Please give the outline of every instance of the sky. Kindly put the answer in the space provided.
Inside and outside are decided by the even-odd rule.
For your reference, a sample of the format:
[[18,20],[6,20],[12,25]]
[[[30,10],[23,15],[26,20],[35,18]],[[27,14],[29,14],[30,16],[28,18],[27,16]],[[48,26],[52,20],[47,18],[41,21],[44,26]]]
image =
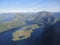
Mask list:
[[43,11],[56,12],[60,12],[60,0],[0,0],[0,13],[9,12],[34,12]]

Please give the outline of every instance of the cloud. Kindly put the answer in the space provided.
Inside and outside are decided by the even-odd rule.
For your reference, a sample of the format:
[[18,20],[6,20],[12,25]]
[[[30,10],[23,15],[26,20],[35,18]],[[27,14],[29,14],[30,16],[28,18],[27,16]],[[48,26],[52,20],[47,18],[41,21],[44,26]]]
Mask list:
[[44,11],[55,12],[60,12],[60,8],[55,7],[57,8],[48,8],[44,9],[46,8],[34,7],[36,8],[32,7],[34,8],[22,9],[0,9],[0,13],[5,13],[14,12],[12,13],[19,12],[35,12]]
[[12,13],[19,12],[35,12],[35,10],[31,8],[27,9],[0,9],[0,13],[5,13],[14,12]]

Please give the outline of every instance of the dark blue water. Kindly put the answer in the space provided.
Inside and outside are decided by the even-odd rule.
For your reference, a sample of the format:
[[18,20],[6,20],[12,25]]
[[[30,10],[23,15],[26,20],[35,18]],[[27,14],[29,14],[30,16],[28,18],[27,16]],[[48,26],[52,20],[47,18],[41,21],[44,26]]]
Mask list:
[[[35,42],[38,41],[39,41],[38,38],[38,36],[40,40],[41,39],[41,35],[44,29],[42,28],[40,28],[34,29],[33,34],[32,32],[31,37],[23,40],[15,41],[12,40],[12,33],[16,31],[21,29],[21,27],[18,27],[11,29],[7,31],[0,33],[0,45],[35,45]],[[27,25],[31,25],[33,23],[29,24],[29,21]]]
[[[34,31],[32,32],[31,37],[28,38],[27,39],[19,40],[19,41],[14,41],[12,40],[12,33],[16,31],[21,29],[21,27],[17,27],[9,30],[10,30],[0,33],[0,45],[41,45],[42,34],[43,34],[43,31],[45,36],[51,36],[53,32],[51,33],[52,29],[48,29],[49,31],[45,31],[45,29],[44,28],[37,28],[37,29],[34,29]],[[59,26],[60,27],[60,22],[58,22],[56,24],[54,24],[54,26],[52,28],[54,28],[55,32],[57,32],[57,33],[59,32],[60,33],[59,29],[60,30]],[[51,37],[48,38],[49,40],[48,42],[50,42],[50,39]],[[31,24],[29,24],[30,22],[27,25],[31,25]],[[58,32],[57,32],[57,29],[58,29]],[[43,38],[46,38],[43,36]],[[44,41],[46,41],[45,39]],[[47,32],[45,33],[45,32]],[[51,33],[51,35],[50,34]],[[57,26],[57,27],[56,26]],[[51,31],[50,31],[51,30]],[[45,31],[45,32],[44,31]]]
[[43,30],[41,29],[43,28],[35,29],[35,30],[31,35],[31,37],[27,39],[16,41],[17,42],[12,41],[12,33],[17,30],[16,28],[14,29],[9,30],[11,31],[5,31],[7,32],[0,33],[0,45],[32,45],[36,43],[34,42],[38,41],[38,39],[37,41],[38,37],[42,38],[40,37]]

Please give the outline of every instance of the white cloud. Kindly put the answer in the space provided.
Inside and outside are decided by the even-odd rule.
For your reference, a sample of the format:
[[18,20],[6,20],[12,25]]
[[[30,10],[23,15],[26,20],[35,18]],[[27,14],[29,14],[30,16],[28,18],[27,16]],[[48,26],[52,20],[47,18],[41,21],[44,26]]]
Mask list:
[[30,9],[0,9],[0,13],[3,13],[14,12],[12,13],[17,12],[35,12],[39,11],[32,8],[28,8]]
[[24,9],[0,9],[0,13],[4,13],[13,12],[13,13],[18,12],[33,12],[44,11],[55,12],[60,12],[60,8],[50,8],[44,9],[46,8],[34,7],[36,8],[32,8]]

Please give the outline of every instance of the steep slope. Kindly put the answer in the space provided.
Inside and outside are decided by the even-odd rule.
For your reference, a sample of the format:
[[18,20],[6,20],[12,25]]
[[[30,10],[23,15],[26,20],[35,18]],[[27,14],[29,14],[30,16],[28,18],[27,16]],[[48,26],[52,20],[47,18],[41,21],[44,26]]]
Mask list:
[[46,24],[51,25],[55,23],[56,23],[57,19],[58,21],[57,17],[56,17],[53,15],[51,15],[53,14],[45,11],[41,11],[43,12],[38,12],[35,17],[34,22],[40,25],[42,24],[44,26]]

